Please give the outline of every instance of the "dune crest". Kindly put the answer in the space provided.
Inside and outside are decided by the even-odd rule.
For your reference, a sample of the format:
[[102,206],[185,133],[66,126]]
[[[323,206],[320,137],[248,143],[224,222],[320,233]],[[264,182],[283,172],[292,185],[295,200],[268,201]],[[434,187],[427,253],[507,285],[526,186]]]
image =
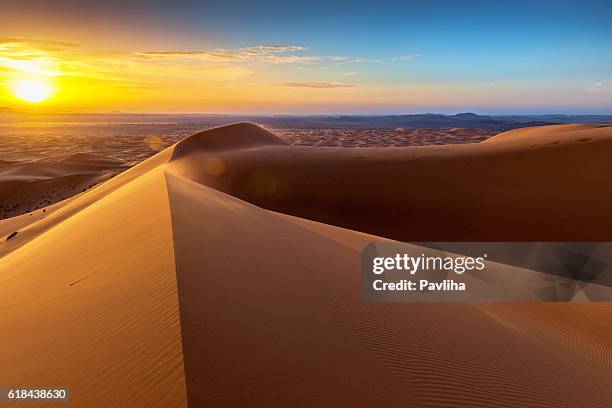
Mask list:
[[253,148],[264,146],[272,146],[277,145],[288,146],[288,143],[282,140],[272,133],[252,123],[237,123],[230,125],[211,129],[199,132],[186,138],[179,142],[174,146],[172,158],[175,159],[185,155],[199,151],[205,151],[209,152]]
[[[22,216],[0,222],[0,234],[19,233],[0,245],[0,347],[11,352],[0,354],[0,383],[70,386],[73,405],[81,407],[282,406],[370,406],[612,407],[609,326],[612,310],[609,305],[537,304],[507,304],[365,303],[360,296],[360,249],[368,242],[423,235],[440,239],[484,236],[524,239],[551,237],[606,236],[610,195],[606,184],[595,194],[587,192],[605,178],[595,173],[605,167],[612,143],[612,133],[599,131],[592,141],[531,149],[531,141],[509,144],[501,141],[471,146],[446,146],[399,149],[323,149],[289,146],[269,132],[250,124],[239,124],[198,133],[104,183],[48,209],[45,215]],[[539,229],[559,223],[560,212],[569,217],[589,207],[597,196],[603,201],[578,221],[598,219],[603,226],[568,223],[563,228]],[[586,194],[560,204],[555,175]],[[557,166],[591,158],[572,173]],[[568,329],[558,324],[559,316],[565,316]],[[545,180],[553,191],[540,191]],[[489,187],[502,183],[499,194]]]

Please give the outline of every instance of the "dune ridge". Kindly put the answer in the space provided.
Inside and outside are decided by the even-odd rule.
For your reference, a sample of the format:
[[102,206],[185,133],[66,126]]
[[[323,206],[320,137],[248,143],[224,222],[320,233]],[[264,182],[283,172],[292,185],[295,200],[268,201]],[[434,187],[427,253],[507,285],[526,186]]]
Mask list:
[[[0,383],[71,386],[73,404],[84,407],[283,406],[545,407],[612,407],[610,347],[612,309],[609,304],[510,304],[364,303],[360,296],[360,251],[366,243],[404,237],[402,228],[416,227],[406,237],[425,231],[414,220],[437,212],[444,222],[434,223],[429,236],[444,241],[463,222],[452,217],[472,217],[474,198],[459,194],[469,183],[458,178],[474,176],[473,184],[482,188],[501,181],[508,194],[533,194],[523,177],[538,164],[541,174],[534,183],[553,173],[553,167],[591,157],[571,183],[604,180],[602,175],[588,173],[606,168],[603,161],[612,146],[612,133],[594,128],[593,140],[579,142],[571,131],[558,133],[562,148],[533,130],[520,141],[490,141],[483,145],[400,149],[323,149],[289,146],[255,125],[239,124],[198,133],[86,192],[48,208],[45,214],[23,215],[0,222],[0,235],[18,234],[0,245],[0,347],[11,352],[0,355]],[[576,222],[538,234],[549,222],[535,219],[535,226],[521,222],[523,235],[509,225],[522,219],[524,208],[492,196],[483,213],[496,209],[499,215],[453,237],[467,237],[493,225],[519,239],[575,236],[606,237],[597,225],[590,230]],[[559,199],[552,194],[526,198],[536,217],[547,215],[551,225],[558,213],[549,207]],[[494,163],[504,170],[521,163],[529,167],[506,175],[479,173]],[[570,200],[584,211],[592,204],[593,195]],[[585,216],[606,226],[610,218],[595,210]],[[598,193],[608,206],[607,185]],[[431,213],[421,207],[429,200]]]

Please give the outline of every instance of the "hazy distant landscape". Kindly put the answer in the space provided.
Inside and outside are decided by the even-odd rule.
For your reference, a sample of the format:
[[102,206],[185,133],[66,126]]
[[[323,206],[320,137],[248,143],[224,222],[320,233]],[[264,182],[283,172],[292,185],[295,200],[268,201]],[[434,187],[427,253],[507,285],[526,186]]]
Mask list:
[[184,125],[194,129],[223,125],[243,121],[251,122],[273,128],[319,129],[324,128],[341,128],[360,129],[367,128],[394,129],[399,127],[440,129],[449,128],[478,128],[500,132],[521,127],[555,124],[573,123],[586,124],[612,124],[612,115],[480,115],[470,112],[451,115],[433,113],[398,115],[234,115],[209,114],[138,114],[116,113],[101,114],[49,113],[39,113],[32,111],[13,110],[6,108],[0,108],[0,119],[6,124],[46,123],[50,124],[73,123],[141,124]]
[[[59,115],[21,114],[5,113],[0,128],[3,143],[0,147],[0,159],[10,160],[46,157],[50,154],[81,153],[94,153],[118,157],[129,162],[137,162],[151,154],[140,149],[143,140],[155,151],[174,143],[186,136],[209,128],[239,122],[252,122],[273,130],[292,144],[322,146],[368,147],[395,146],[413,146],[433,144],[451,144],[481,141],[499,132],[520,127],[562,123],[550,121],[536,120],[530,117],[496,118],[471,114],[445,115],[432,114],[392,116],[250,116],[228,115],[171,115],[83,114]],[[585,123],[590,119],[584,118]]]
[[569,116],[565,115],[529,116],[487,116],[465,113],[453,115],[431,114],[376,116],[249,116],[227,115],[177,115],[73,114],[68,115],[20,113],[5,110],[0,114],[5,120],[0,126],[0,219],[34,211],[84,191],[148,158],[167,147],[194,133],[214,127],[242,121],[257,123],[267,128],[291,145],[321,147],[398,147],[477,143],[504,131],[525,127],[569,123],[586,123],[593,124],[612,123],[612,116]]
[[[361,122],[362,118],[262,117],[251,117],[188,115],[69,115],[65,116],[45,115],[12,115],[0,127],[1,144],[0,149],[0,219],[35,211],[87,190],[144,160],[191,134],[214,127],[239,121],[255,121],[269,128],[290,145],[321,147],[394,147],[475,143],[497,134],[497,130],[459,127],[440,128],[443,119],[446,125],[469,125],[465,119],[442,118],[437,116],[428,122],[431,128],[416,128],[414,121],[394,117],[378,118],[379,127],[367,127],[367,122]],[[393,127],[399,123],[406,127]]]

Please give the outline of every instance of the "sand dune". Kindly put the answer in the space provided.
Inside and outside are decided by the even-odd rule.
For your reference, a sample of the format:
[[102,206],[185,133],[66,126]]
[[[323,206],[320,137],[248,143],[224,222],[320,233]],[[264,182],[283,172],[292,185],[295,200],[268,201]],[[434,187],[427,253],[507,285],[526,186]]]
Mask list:
[[[189,178],[265,208],[339,226],[405,241],[431,240],[496,241],[570,241],[581,240],[604,241],[612,239],[612,218],[608,215],[612,202],[612,186],[608,178],[609,155],[612,150],[612,127],[571,125],[568,130],[563,126],[510,131],[515,142],[501,142],[507,137],[505,133],[490,139],[487,143],[388,149],[314,148],[269,144],[263,136],[257,148],[239,149],[197,149],[208,144],[208,139],[227,138],[227,128],[219,128],[199,134],[177,145],[171,167],[182,166]],[[216,163],[223,171],[218,174],[202,171],[197,163]]]
[[602,135],[610,132],[610,126],[606,125],[567,124],[569,125],[554,125],[531,127],[513,130],[501,133],[490,138],[489,141],[513,140],[518,141],[524,140],[530,138],[535,141],[539,139],[541,141],[543,138],[550,137],[550,142],[577,141],[582,138],[584,133],[586,138],[593,136],[592,133],[599,133]]
[[612,127],[587,130],[589,141],[579,141],[573,132],[553,132],[559,145],[527,128],[524,135],[475,145],[382,149],[323,149],[291,146],[255,125],[239,124],[199,133],[88,191],[48,208],[45,214],[23,215],[0,222],[0,235],[18,234],[0,245],[0,348],[11,352],[0,354],[0,384],[30,384],[70,387],[75,407],[275,406],[438,407],[611,407],[611,307],[607,304],[500,304],[366,303],[360,299],[360,251],[367,242],[399,238],[437,239],[472,238],[556,239],[605,238],[610,236],[610,187],[603,182],[612,145]]
[[124,161],[116,159],[100,157],[89,154],[72,154],[46,158],[42,160],[20,161],[8,161],[0,162],[0,218],[6,218],[37,210],[67,198],[84,191],[103,181],[107,180],[127,167]]

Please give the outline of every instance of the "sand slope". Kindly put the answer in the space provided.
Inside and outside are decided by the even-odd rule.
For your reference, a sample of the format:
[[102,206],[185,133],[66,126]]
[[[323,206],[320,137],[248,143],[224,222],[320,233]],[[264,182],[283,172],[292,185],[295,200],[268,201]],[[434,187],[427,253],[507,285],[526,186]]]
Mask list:
[[[185,399],[179,318],[172,240],[172,231],[169,219],[163,172],[146,174],[137,185],[126,186],[69,218],[2,259],[0,282],[3,294],[0,301],[2,334],[1,348],[11,352],[2,354],[0,383],[14,385],[67,386],[73,391],[73,399],[77,406],[105,407],[115,406],[119,400],[121,406],[185,406]],[[131,220],[129,228],[119,228],[123,220]],[[147,202],[147,212],[141,211],[143,202]]]
[[[0,234],[19,233],[0,247],[0,350],[0,384],[70,386],[75,407],[263,406],[510,407],[612,407],[611,374],[612,309],[609,304],[507,304],[365,303],[360,299],[360,250],[366,242],[385,239],[267,210],[260,206],[283,210],[390,237],[417,234],[406,226],[420,223],[413,216],[427,200],[445,222],[468,216],[472,198],[457,191],[453,202],[425,181],[458,180],[453,171],[474,176],[476,185],[492,180],[476,170],[496,161],[489,171],[523,162],[549,173],[562,160],[592,157],[579,172],[583,178],[600,163],[600,150],[608,149],[612,135],[607,131],[589,143],[563,139],[566,151],[544,146],[537,157],[529,145],[540,141],[488,142],[475,148],[464,146],[362,151],[290,147],[259,127],[242,123],[197,134],[87,192],[49,208],[45,215],[26,215],[0,222]],[[484,205],[484,213],[498,204],[496,219],[481,221],[478,228],[497,226],[507,233],[522,215],[522,207],[506,205],[494,195],[521,192],[532,205],[533,215],[550,214],[548,195],[532,198],[520,167],[505,175],[504,189],[486,188],[492,199]],[[569,224],[564,230],[539,231],[547,223],[531,218],[521,225],[526,240],[541,234],[588,234],[579,223]],[[449,225],[435,224],[432,235],[446,240],[448,231],[465,222],[462,218]],[[459,171],[467,156],[475,163],[476,169]],[[610,218],[596,212],[588,216],[606,225]],[[580,200],[572,199],[584,213],[589,207]],[[354,208],[341,218],[339,209],[348,209],[351,201]],[[383,208],[367,213],[376,200]]]

